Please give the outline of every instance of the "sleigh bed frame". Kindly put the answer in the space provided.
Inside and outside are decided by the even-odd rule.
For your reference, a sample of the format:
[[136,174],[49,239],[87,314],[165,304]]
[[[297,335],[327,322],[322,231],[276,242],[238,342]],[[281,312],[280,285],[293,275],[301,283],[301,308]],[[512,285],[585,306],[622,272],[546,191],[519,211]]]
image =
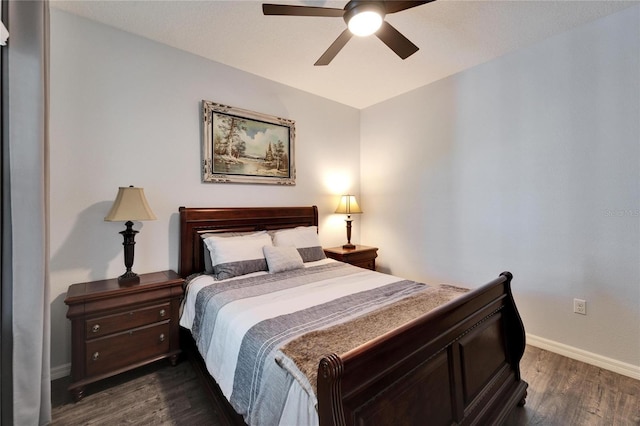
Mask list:
[[[525,348],[524,328],[513,299],[510,287],[512,274],[504,271],[498,278],[410,322],[344,354],[328,354],[319,361],[317,393],[320,425],[418,425],[473,424],[486,425],[503,423],[516,405],[524,405],[527,385],[520,377],[519,363]],[[180,208],[180,251],[179,274],[184,277],[204,270],[202,233],[212,233],[258,231],[318,225],[317,206],[303,207],[229,208]],[[224,414],[230,424],[245,424],[240,416],[234,412],[207,371],[188,331],[183,329],[182,343],[205,383],[219,412]]]

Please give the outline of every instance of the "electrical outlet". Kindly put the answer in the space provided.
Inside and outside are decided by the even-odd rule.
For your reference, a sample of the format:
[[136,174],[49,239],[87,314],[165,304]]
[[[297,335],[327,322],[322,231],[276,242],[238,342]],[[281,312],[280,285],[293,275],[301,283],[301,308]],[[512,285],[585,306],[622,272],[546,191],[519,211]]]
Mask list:
[[586,315],[586,301],[581,299],[574,299],[574,313],[580,314],[582,315]]

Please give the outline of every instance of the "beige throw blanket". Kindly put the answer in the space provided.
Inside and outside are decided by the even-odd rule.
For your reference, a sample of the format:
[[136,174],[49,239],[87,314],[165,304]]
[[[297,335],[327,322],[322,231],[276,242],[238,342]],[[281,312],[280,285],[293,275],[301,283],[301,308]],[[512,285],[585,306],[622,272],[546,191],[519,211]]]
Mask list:
[[387,307],[374,311],[350,321],[328,328],[307,333],[293,340],[281,348],[282,352],[294,362],[301,372],[306,375],[314,390],[317,394],[317,371],[320,359],[324,356],[333,353],[342,354],[417,318],[439,306],[469,291],[468,289],[445,285],[431,286],[419,293],[401,300]]

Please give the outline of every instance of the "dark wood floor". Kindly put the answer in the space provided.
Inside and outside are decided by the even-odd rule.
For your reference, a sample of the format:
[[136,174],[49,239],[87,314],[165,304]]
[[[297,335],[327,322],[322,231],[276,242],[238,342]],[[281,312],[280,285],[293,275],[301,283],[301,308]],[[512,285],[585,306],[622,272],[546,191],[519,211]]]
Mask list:
[[209,425],[216,426],[225,424],[215,410],[204,392],[199,379],[188,361],[183,360],[173,368],[166,360],[87,386],[86,395],[80,402],[74,403],[66,389],[70,381],[68,377],[52,381],[52,425],[62,426],[66,425],[177,425],[194,426]]
[[514,426],[525,425],[561,426],[574,425],[578,426],[601,425],[621,426],[626,425],[640,425],[640,381],[527,345],[521,365],[521,375],[529,384],[527,401],[525,407],[515,409],[507,423]]
[[[159,363],[89,386],[84,399],[75,405],[66,391],[68,377],[52,382],[53,425],[186,425],[190,426],[209,425],[215,426],[223,425],[220,417],[208,400],[189,362],[182,361],[176,368],[164,363]],[[529,384],[527,402],[524,408],[516,408],[507,422],[507,426],[538,425],[550,426],[629,425],[640,425],[640,382],[611,372],[533,347],[527,346],[521,365],[522,376]]]

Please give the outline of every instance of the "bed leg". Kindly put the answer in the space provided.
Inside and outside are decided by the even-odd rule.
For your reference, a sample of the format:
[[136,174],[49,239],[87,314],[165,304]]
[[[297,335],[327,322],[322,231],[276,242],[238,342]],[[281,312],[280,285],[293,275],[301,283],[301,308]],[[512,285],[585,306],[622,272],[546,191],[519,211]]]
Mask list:
[[526,390],[525,391],[521,399],[518,403],[517,406],[522,407],[526,404],[526,398],[528,394]]

